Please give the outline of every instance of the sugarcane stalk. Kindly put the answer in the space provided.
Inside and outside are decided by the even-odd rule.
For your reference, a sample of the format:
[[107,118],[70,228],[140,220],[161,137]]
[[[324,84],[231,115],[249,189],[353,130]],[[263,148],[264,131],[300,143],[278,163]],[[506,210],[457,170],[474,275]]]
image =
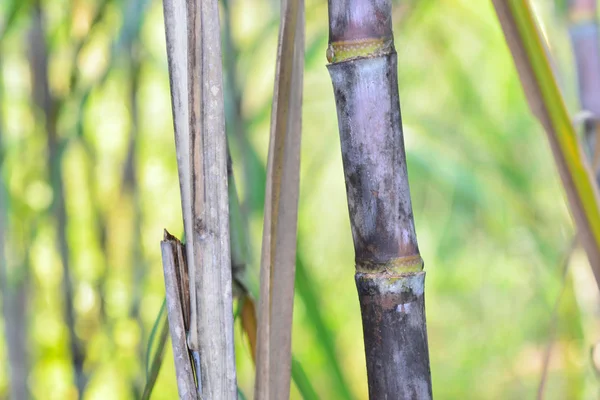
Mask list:
[[330,31],[327,55],[336,103],[349,211],[355,251],[356,279],[362,317],[370,399],[430,399],[432,395],[424,303],[424,281],[425,275],[416,237],[409,189],[397,83],[397,57],[394,49],[390,0],[375,1],[363,0],[329,0],[329,17]]
[[598,24],[596,15],[597,9],[597,0],[570,0],[568,4],[569,32],[576,65],[580,102],[581,107],[584,112],[585,120],[584,126],[585,140],[590,158],[598,181],[600,177],[598,166],[600,158],[600,143],[597,139],[597,129],[600,118],[600,45]]

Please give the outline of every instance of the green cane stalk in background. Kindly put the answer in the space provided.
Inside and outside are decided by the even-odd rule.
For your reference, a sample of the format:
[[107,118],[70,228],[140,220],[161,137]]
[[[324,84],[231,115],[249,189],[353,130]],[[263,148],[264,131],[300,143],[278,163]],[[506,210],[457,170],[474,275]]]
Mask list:
[[356,281],[362,317],[370,399],[431,399],[432,393],[424,298],[424,286],[425,274],[416,235],[409,187],[398,91],[397,70],[397,59],[392,28],[392,3],[388,1],[354,0],[347,1],[329,0],[329,44],[327,55],[336,103],[349,213],[355,252]]

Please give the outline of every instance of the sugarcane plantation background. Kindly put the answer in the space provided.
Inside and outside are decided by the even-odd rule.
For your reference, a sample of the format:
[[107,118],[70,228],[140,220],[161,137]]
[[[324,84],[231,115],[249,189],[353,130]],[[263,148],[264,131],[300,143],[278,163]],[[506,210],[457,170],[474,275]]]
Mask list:
[[[161,0],[3,0],[0,4],[0,264],[2,307],[0,346],[0,398],[26,395],[39,399],[132,399],[141,396],[158,346],[155,325],[165,294],[159,242],[165,228],[182,238],[183,234]],[[600,391],[600,352],[593,346],[600,341],[600,296],[584,251],[571,249],[575,232],[552,155],[542,128],[530,112],[491,1],[395,1],[393,17],[405,143],[415,221],[427,273],[426,305],[433,388],[436,398],[532,398],[539,393],[549,399],[595,399]],[[325,65],[328,33],[326,1],[307,0],[301,177],[292,353],[321,399],[367,398],[367,383],[361,321],[354,279],[354,259],[332,85]],[[279,16],[278,0],[223,0],[221,4],[226,124],[243,216],[250,230],[250,283],[257,292],[268,141]],[[572,116],[580,111],[575,61],[568,31],[570,21],[564,3],[537,0],[532,3]],[[253,392],[254,369],[248,345],[236,319],[235,328],[238,387],[249,398]],[[152,398],[172,399],[177,391],[171,348],[168,343]],[[292,399],[301,397],[292,383]]]

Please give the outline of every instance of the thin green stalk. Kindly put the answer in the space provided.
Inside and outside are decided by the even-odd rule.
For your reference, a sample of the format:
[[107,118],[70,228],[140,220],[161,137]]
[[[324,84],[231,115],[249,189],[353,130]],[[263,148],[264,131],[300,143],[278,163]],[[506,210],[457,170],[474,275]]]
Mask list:
[[304,400],[318,400],[319,398],[316,392],[304,370],[301,364],[292,356],[291,367],[291,374],[294,381],[298,390],[302,396]]
[[550,362],[557,328],[559,307],[565,291],[568,278],[567,275],[571,258],[577,244],[577,239],[574,237],[565,252],[561,261],[562,282],[560,291],[557,297],[552,310],[549,325],[549,336],[543,358],[542,367],[542,371],[537,392],[537,399],[539,400],[543,399],[547,381]]
[[154,344],[155,336],[160,326],[162,327],[167,319],[166,310],[166,298],[162,304],[157,317],[150,332],[148,340],[148,344],[146,349],[145,360],[145,377],[148,382],[150,374],[151,367],[154,363],[154,360],[151,361],[152,349]]
[[156,352],[152,358],[152,362],[148,374],[148,378],[141,397],[142,400],[147,400],[149,399],[158,377],[163,360],[165,347],[169,334],[169,329],[168,320],[164,314],[160,321],[160,335],[156,346],[157,348]]
[[533,114],[539,119],[546,132],[568,199],[572,216],[577,227],[579,239],[585,249],[599,288],[600,286],[600,214],[598,206],[598,190],[595,184],[593,174],[578,140],[573,125],[554,75],[543,40],[538,30],[533,13],[527,0],[493,0],[494,5],[518,71]]

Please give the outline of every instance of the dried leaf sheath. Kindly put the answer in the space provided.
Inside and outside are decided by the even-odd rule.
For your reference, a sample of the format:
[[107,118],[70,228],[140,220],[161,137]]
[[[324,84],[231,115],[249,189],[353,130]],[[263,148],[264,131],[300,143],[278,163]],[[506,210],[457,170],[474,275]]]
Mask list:
[[255,399],[289,399],[291,367],[291,330],[293,307],[297,227],[297,211],[299,187],[302,87],[304,56],[304,0],[282,0],[280,29],[267,170],[267,182],[261,263],[259,317],[257,352],[257,367]]
[[[184,222],[184,231],[188,242],[193,237],[192,224],[190,154],[189,115],[188,100],[189,96],[188,89],[188,70],[187,66],[188,60],[186,0],[163,0],[163,6],[166,36],[167,53],[171,93],[171,99],[175,137],[176,152],[181,195],[182,211]],[[193,246],[186,246],[188,265],[192,265],[194,260],[193,251]],[[195,301],[195,293],[191,294]],[[193,266],[189,271],[194,271]]]
[[[189,320],[193,314],[193,321],[186,321],[185,327],[196,326],[196,293],[195,289],[196,273],[193,240],[193,219],[191,199],[191,186],[192,182],[191,167],[190,128],[188,70],[188,21],[186,0],[163,0],[163,4],[169,72],[177,161],[185,236],[187,241],[190,245],[185,246],[188,275],[188,301],[181,304],[184,309],[184,315]],[[194,358],[198,360],[198,347],[197,328],[190,331],[193,336],[189,341],[194,352]],[[193,377],[191,381],[184,383],[188,386],[196,386]],[[181,397],[181,390],[187,391],[187,387],[179,385]],[[196,376],[200,375],[201,371],[197,367]],[[178,382],[181,377],[190,376],[178,374]]]
[[164,239],[161,243],[162,257],[166,290],[166,303],[168,312],[169,325],[176,371],[179,398],[183,400],[197,400],[191,361],[187,344],[186,332],[187,318],[185,307],[186,301],[182,284],[187,283],[187,278],[178,272],[187,270],[184,256],[185,248],[178,240],[165,231]]
[[330,41],[327,53],[336,102],[349,211],[356,258],[356,280],[362,315],[370,399],[428,399],[432,398],[424,303],[424,272],[416,237],[408,181],[399,103],[397,76],[397,59],[393,44],[390,1],[346,0],[329,0]]

